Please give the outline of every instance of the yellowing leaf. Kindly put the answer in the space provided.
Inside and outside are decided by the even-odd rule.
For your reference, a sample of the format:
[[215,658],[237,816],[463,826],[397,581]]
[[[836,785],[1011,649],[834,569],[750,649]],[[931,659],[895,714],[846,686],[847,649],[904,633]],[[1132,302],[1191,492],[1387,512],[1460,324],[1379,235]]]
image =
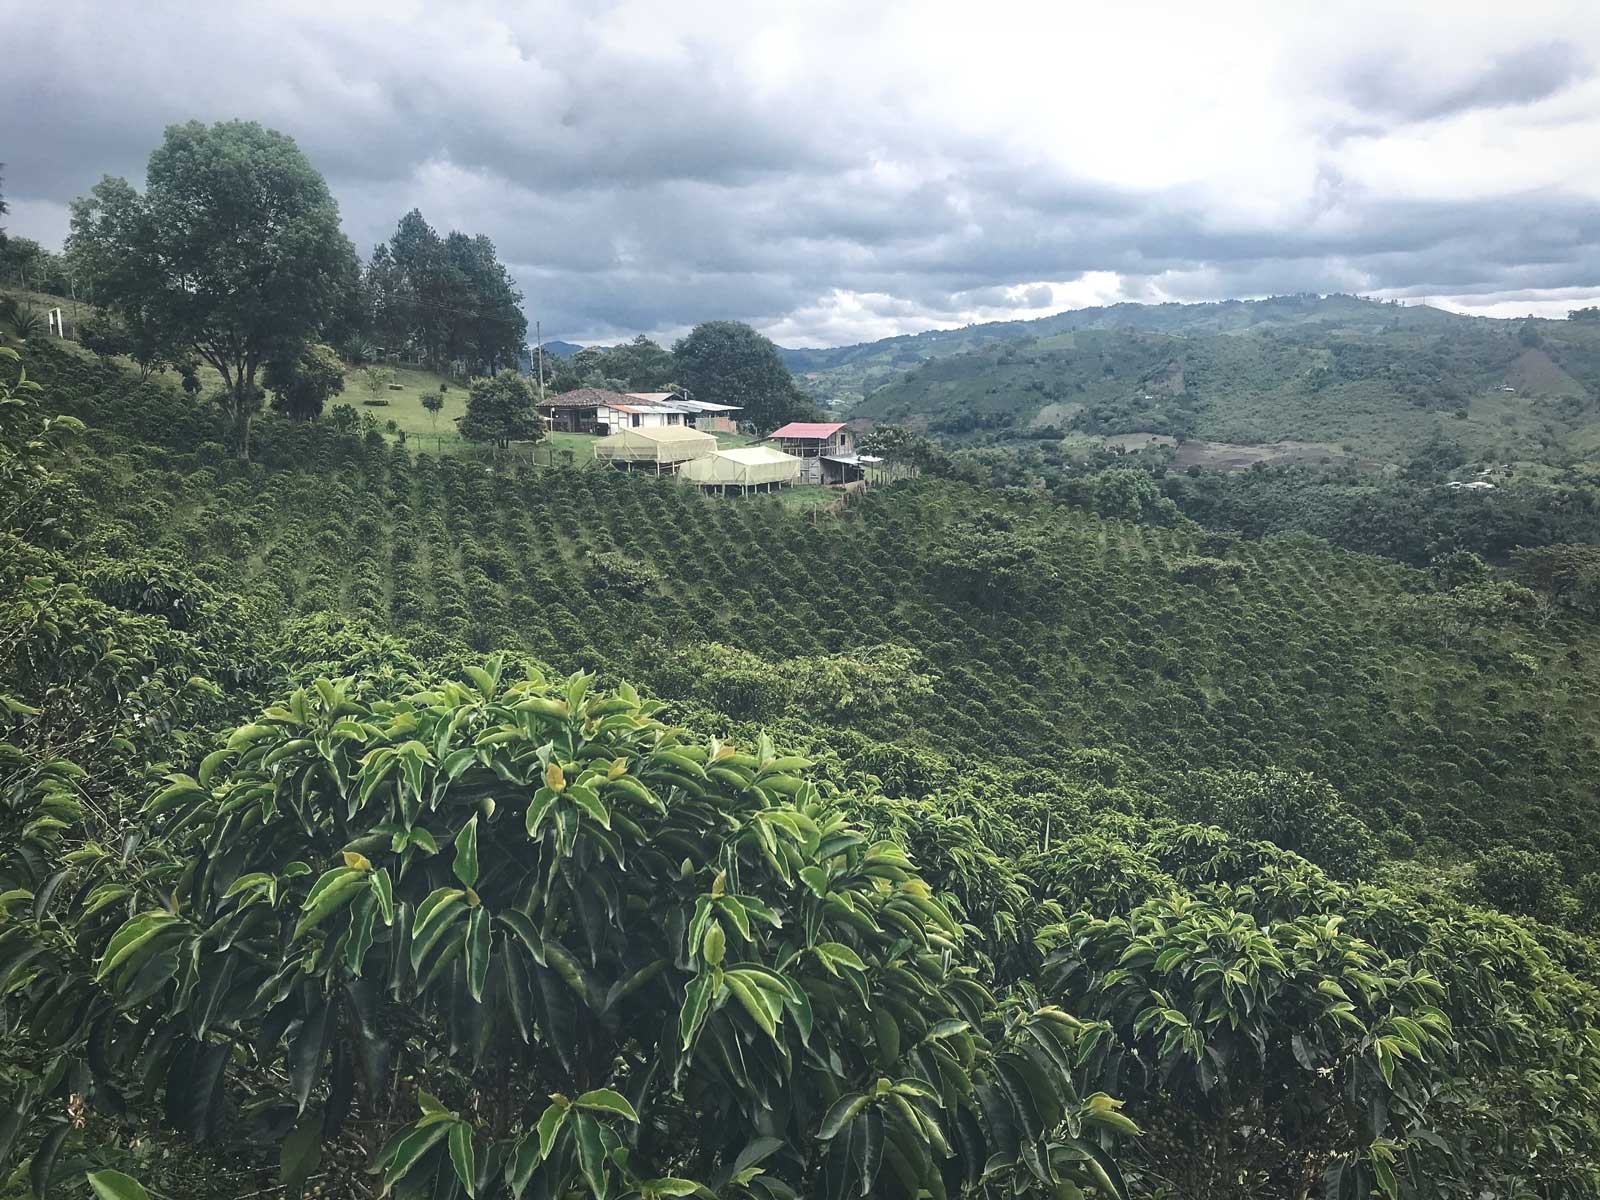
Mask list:
[[556,793],[564,792],[566,785],[565,776],[559,764],[553,761],[546,767],[545,778],[546,786]]
[[343,860],[348,869],[359,871],[368,871],[372,869],[372,864],[362,853],[346,850],[343,854]]

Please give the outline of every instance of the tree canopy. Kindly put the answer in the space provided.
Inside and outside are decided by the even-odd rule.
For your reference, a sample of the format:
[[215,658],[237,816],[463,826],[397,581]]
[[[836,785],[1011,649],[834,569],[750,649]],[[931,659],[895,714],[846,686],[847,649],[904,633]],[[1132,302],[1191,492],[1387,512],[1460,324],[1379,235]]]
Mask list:
[[366,287],[373,331],[390,353],[415,352],[427,363],[441,369],[460,359],[470,370],[490,373],[516,365],[527,340],[528,324],[520,308],[522,298],[489,237],[452,231],[442,238],[416,209],[402,217],[391,239],[375,249],[366,271]]
[[264,386],[273,393],[272,407],[296,420],[312,419],[321,415],[329,399],[343,392],[346,378],[345,367],[337,352],[329,345],[318,343],[307,343],[294,360],[269,362],[263,378]]
[[816,406],[800,391],[774,344],[749,326],[737,321],[711,321],[697,325],[690,333],[674,344],[672,353],[677,364],[679,379],[696,400],[741,407],[739,419],[753,424],[760,432],[767,432],[787,422],[812,416]]
[[330,312],[354,253],[340,229],[337,206],[324,181],[290,138],[253,122],[231,121],[208,126],[196,121],[170,127],[149,160],[143,195],[122,179],[107,177],[73,205],[68,255],[102,304],[160,330],[165,341],[190,348],[220,373],[241,457],[248,457],[250,429],[261,399],[256,375],[268,362],[292,360]]
[[503,370],[492,376],[475,379],[469,387],[466,412],[457,422],[461,435],[469,440],[487,442],[503,450],[512,441],[538,441],[544,437],[544,424],[535,407],[536,397],[532,384],[514,370]]

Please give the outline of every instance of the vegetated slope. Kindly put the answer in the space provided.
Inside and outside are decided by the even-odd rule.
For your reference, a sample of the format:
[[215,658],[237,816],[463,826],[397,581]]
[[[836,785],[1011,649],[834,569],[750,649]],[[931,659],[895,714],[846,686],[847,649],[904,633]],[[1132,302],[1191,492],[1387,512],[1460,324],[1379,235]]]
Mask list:
[[[1459,635],[1471,658],[1395,626],[1421,576],[1393,565],[1288,541],[1246,547],[939,483],[888,488],[829,524],[797,520],[774,504],[712,501],[663,481],[563,470],[502,476],[463,460],[423,458],[328,423],[263,420],[250,467],[223,451],[216,412],[52,346],[30,357],[52,400],[92,423],[65,479],[54,456],[33,491],[8,470],[2,556],[5,956],[6,1073],[23,1084],[10,1112],[35,1192],[97,1166],[138,1171],[160,1196],[236,1197],[315,1175],[326,1195],[354,1194],[374,1168],[402,1195],[516,1197],[541,1136],[558,1138],[534,1194],[636,1190],[666,1195],[765,1155],[744,1200],[1034,1193],[1043,1176],[1088,1197],[1302,1195],[1318,1179],[1337,1197],[1595,1196],[1595,955],[1582,934],[1472,908],[1440,862],[1382,868],[1393,887],[1337,881],[1272,839],[1350,876],[1379,868],[1362,822],[1315,778],[1192,769],[1296,760],[1343,768],[1348,793],[1401,857],[1421,833],[1444,855],[1521,838],[1587,870],[1589,817],[1563,777],[1593,770],[1582,659],[1588,626]],[[658,681],[692,730],[661,731],[631,689],[522,675],[523,663],[483,659],[461,638]],[[1562,863],[1500,854],[1495,894],[1553,921],[1592,927],[1596,906],[1551,885]],[[898,1160],[865,1179],[854,1160],[885,1133]],[[922,1108],[875,1125],[885,1079]],[[0,450],[48,445],[5,415]],[[734,988],[734,977],[785,989],[782,1005]]]
[[[853,504],[844,518],[817,525],[771,504],[712,501],[674,484],[602,472],[551,471],[503,478],[467,462],[409,457],[403,449],[280,422],[262,444],[270,468],[241,469],[206,440],[207,416],[149,386],[130,393],[119,374],[60,356],[84,417],[100,426],[98,453],[78,463],[77,486],[126,524],[126,542],[168,549],[284,616],[330,609],[487,648],[517,644],[564,668],[594,667],[663,679],[668,648],[723,642],[775,663],[893,642],[914,648],[934,682],[909,710],[841,707],[822,722],[906,743],[1154,786],[1215,765],[1305,768],[1330,781],[1400,848],[1421,835],[1449,854],[1507,842],[1551,849],[1578,874],[1600,845],[1591,777],[1600,764],[1600,679],[1591,668],[1600,646],[1585,623],[1477,630],[1451,647],[1399,620],[1426,577],[1393,563],[1284,538],[1241,544],[1231,551],[1244,576],[1236,586],[1183,582],[1197,535],[933,482],[889,488]],[[993,593],[967,593],[960,570],[977,513],[1033,558],[998,572]],[[643,568],[639,580],[612,568],[616,557]]]
[[848,407],[921,363],[1004,342],[1047,338],[1055,334],[1080,330],[1110,330],[1195,336],[1314,326],[1349,334],[1372,333],[1394,328],[1431,332],[1470,323],[1474,320],[1425,306],[1404,306],[1345,295],[1303,294],[1248,301],[1232,300],[1210,303],[1153,305],[1129,303],[1072,310],[1038,319],[986,323],[950,330],[932,330],[843,347],[782,350],[786,363],[816,397]]
[[1471,457],[1560,463],[1572,457],[1568,444],[1596,424],[1600,335],[1590,322],[1494,322],[1478,320],[1451,323],[1438,331],[1404,327],[1357,331],[1309,327],[1232,335],[1180,336],[1119,331],[1085,331],[1001,344],[931,362],[871,394],[854,412],[859,416],[906,423],[949,437],[1043,437],[1060,430],[1093,434],[1158,433],[1234,443],[1272,443],[1288,440],[1348,447],[1367,459],[1403,461],[1431,439],[1457,440]]

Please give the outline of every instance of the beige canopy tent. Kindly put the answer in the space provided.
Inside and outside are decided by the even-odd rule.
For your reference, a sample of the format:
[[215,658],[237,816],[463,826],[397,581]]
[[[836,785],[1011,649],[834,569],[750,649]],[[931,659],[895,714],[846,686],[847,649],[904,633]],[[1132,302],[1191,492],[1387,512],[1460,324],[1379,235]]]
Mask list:
[[772,488],[796,481],[800,473],[800,459],[771,447],[754,446],[719,450],[685,465],[679,475],[703,487]]
[[679,464],[705,457],[717,449],[715,436],[684,426],[660,426],[654,427],[626,428],[602,438],[595,443],[594,454],[597,461],[627,468],[637,465],[653,466],[658,470],[675,468]]

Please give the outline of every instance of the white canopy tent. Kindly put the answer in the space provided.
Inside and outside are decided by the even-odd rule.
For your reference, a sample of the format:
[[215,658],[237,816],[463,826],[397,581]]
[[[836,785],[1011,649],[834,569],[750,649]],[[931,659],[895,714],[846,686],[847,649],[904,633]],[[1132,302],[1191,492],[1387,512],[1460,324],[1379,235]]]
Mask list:
[[703,487],[772,488],[797,481],[802,463],[795,457],[770,447],[753,446],[718,450],[685,465],[679,475]]
[[623,429],[600,439],[594,446],[596,461],[624,467],[640,464],[653,465],[659,470],[702,458],[716,451],[717,444],[715,436],[684,426],[655,426]]

